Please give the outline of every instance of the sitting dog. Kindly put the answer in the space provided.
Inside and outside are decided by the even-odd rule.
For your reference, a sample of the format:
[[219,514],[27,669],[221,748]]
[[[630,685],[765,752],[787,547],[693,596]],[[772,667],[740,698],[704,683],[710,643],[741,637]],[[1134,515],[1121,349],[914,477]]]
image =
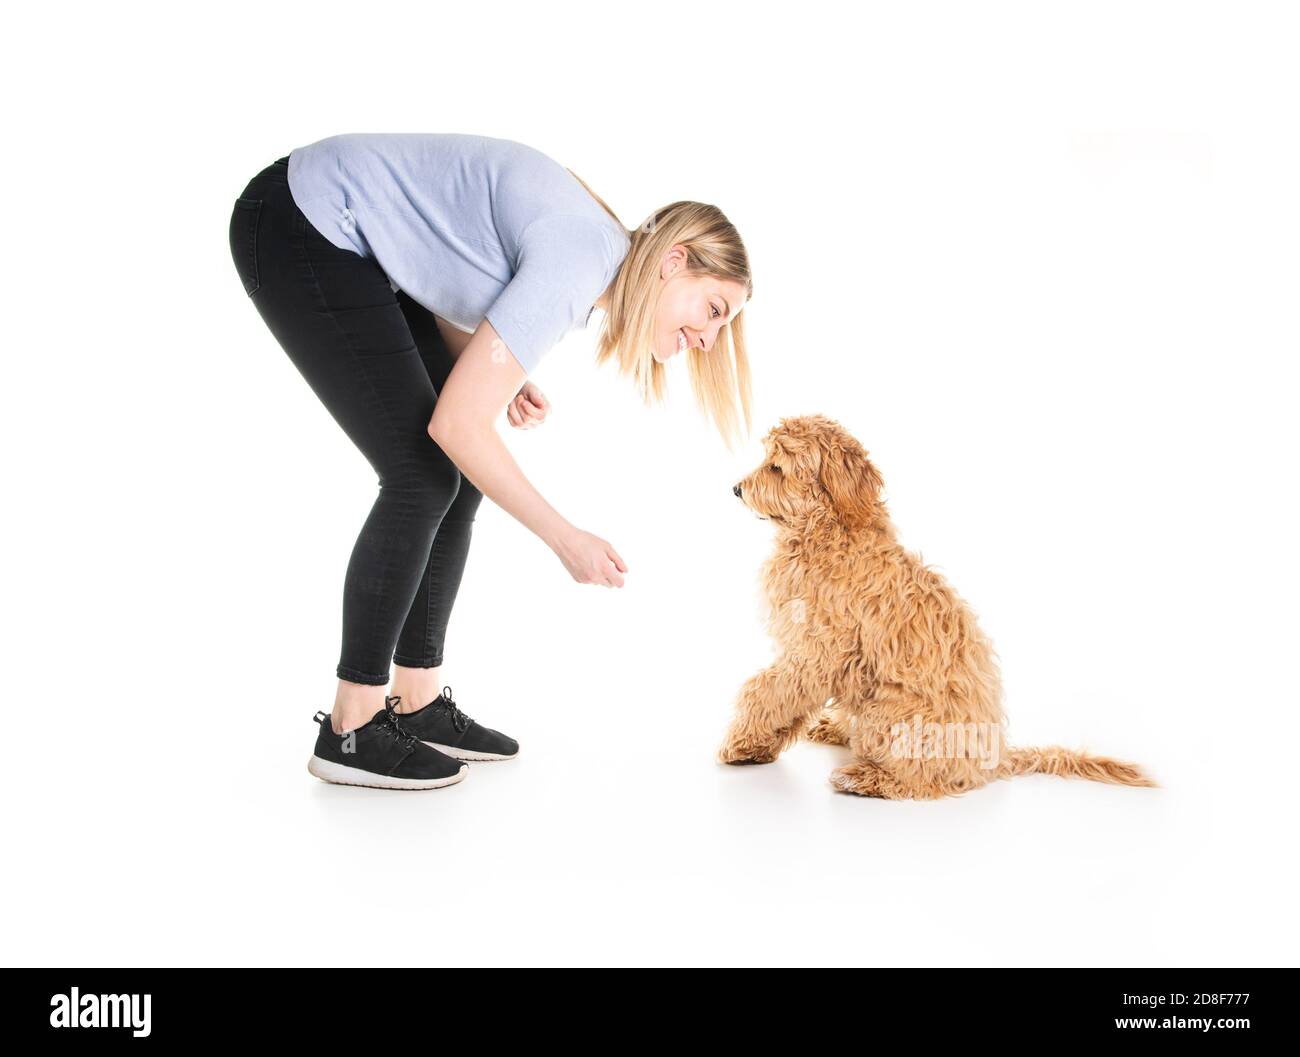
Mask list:
[[779,647],[779,659],[744,684],[718,760],[731,764],[769,763],[799,737],[851,748],[852,762],[833,771],[829,780],[838,791],[887,799],[933,799],[966,793],[996,779],[1035,772],[1134,786],[1156,785],[1132,764],[1057,747],[1027,749],[1005,747],[1001,684],[997,658],[972,611],[944,579],[900,545],[881,496],[882,478],[860,444],[839,424],[819,414],[784,419],[764,437],[765,462],[732,489],[747,507],[776,527],[775,551],[761,573],[769,605],[767,628]]

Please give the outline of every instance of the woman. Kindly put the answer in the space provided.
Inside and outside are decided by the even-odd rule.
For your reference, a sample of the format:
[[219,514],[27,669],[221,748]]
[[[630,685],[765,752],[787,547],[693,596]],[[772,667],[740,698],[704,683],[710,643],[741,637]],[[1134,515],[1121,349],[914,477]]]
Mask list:
[[550,403],[527,375],[562,336],[604,311],[595,362],[613,359],[647,401],[664,399],[666,360],[687,351],[695,396],[729,443],[750,416],[750,379],[739,312],[753,292],[747,255],[739,234],[715,206],[681,200],[658,210],[641,227],[630,231],[577,176],[532,147],[502,139],[458,134],[347,134],[297,148],[253,177],[235,203],[230,224],[231,253],[247,294],[298,370],[378,474],[380,491],[354,545],[345,580],[339,681],[333,711],[315,715],[320,728],[309,770],[326,781],[393,788],[436,788],[462,780],[466,760],[507,759],[517,754],[517,742],[468,718],[440,683],[444,635],[463,571],[476,509],[485,494],[547,543],[577,582],[621,587],[628,568],[610,542],[572,525],[529,483],[495,429],[502,408],[514,428],[531,428],[545,419]]

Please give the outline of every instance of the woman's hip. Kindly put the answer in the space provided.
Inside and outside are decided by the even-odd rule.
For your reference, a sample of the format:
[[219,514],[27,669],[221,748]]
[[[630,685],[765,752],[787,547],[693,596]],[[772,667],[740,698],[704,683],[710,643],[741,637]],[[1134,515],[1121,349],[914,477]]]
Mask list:
[[231,223],[231,253],[250,300],[275,338],[322,402],[384,478],[403,477],[407,466],[426,464],[440,454],[426,432],[437,396],[400,303],[386,275],[374,260],[333,245],[313,227],[291,197],[284,165],[277,161],[253,178],[235,203]]

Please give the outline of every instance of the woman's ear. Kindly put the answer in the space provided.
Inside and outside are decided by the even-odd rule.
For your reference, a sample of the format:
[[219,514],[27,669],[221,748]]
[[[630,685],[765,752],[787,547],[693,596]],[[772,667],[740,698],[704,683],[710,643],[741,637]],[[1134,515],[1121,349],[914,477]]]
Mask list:
[[818,481],[831,499],[831,504],[843,523],[850,526],[862,526],[869,522],[878,503],[883,484],[881,476],[858,443],[850,439],[846,442],[833,441],[822,453]]

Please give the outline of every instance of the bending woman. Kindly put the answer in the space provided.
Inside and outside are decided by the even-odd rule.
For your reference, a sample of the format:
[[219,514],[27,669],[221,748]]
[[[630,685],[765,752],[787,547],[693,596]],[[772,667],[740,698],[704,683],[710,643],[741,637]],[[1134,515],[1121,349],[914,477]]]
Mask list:
[[459,134],[346,134],[296,148],[255,175],[233,204],[229,248],[246,293],[296,368],[378,475],[379,491],[353,548],[345,576],[338,686],[332,712],[315,714],[319,729],[309,770],[326,781],[391,788],[436,788],[462,780],[466,761],[512,759],[518,742],[466,716],[440,681],[445,631],[461,580],[478,503],[485,494],[545,542],[577,582],[620,588],[628,568],[611,543],[568,522],[528,481],[495,429],[503,408],[515,428],[530,428],[545,419],[550,404],[528,376],[553,344],[603,310],[595,363],[613,359],[649,403],[665,397],[665,361],[685,351],[697,400],[729,443],[750,420],[750,380],[740,313],[753,291],[748,258],[738,232],[716,206],[674,201],[631,230],[577,176],[536,149],[509,140]]

